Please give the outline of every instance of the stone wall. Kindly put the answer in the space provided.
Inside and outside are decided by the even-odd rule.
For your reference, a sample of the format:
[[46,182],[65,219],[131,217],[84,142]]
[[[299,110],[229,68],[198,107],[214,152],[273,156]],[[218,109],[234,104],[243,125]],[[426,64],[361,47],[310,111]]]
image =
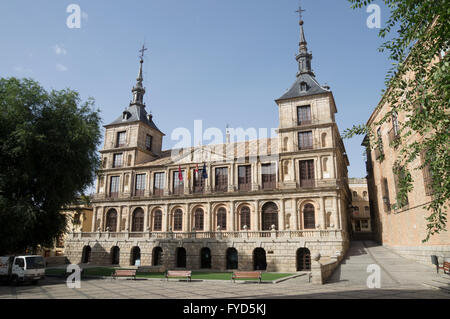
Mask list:
[[297,249],[302,248],[308,248],[312,254],[319,253],[324,256],[344,255],[349,243],[344,240],[318,240],[302,238],[280,239],[264,238],[250,239],[223,240],[211,239],[173,239],[155,240],[151,239],[138,241],[128,240],[117,241],[109,240],[83,240],[73,239],[67,242],[66,254],[71,263],[81,263],[83,247],[89,245],[91,249],[90,264],[111,265],[112,261],[111,248],[117,246],[120,250],[120,266],[124,267],[131,266],[132,247],[139,247],[141,256],[141,266],[151,266],[154,247],[162,247],[162,262],[165,269],[171,269],[176,268],[176,254],[177,248],[182,247],[186,250],[186,269],[200,269],[200,250],[205,247],[211,250],[211,270],[226,271],[226,254],[228,248],[235,248],[238,253],[238,270],[254,270],[253,253],[256,248],[263,248],[266,254],[267,272],[297,272]]
[[414,260],[420,263],[434,267],[431,263],[431,255],[436,255],[438,258],[440,264],[442,264],[445,258],[450,259],[450,245],[421,246],[410,247],[400,246],[392,246],[384,245],[387,247],[402,256],[409,259]]

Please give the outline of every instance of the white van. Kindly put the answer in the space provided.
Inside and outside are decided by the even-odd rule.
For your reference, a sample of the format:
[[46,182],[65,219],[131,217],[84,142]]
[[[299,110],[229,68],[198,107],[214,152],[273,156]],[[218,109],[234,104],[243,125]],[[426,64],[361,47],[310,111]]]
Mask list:
[[45,278],[45,261],[43,257],[35,255],[37,256],[8,256],[0,257],[0,280],[5,280],[16,284],[20,282],[29,281],[33,283],[33,284],[37,284],[39,280]]

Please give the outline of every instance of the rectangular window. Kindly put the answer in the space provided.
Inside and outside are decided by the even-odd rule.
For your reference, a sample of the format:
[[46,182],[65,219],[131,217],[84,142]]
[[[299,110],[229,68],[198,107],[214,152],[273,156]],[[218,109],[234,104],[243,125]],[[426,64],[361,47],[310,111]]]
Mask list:
[[136,175],[135,194],[135,196],[144,196],[145,189],[146,185],[145,186],[146,180],[146,174],[140,174]]
[[314,187],[315,185],[314,163],[314,160],[308,160],[304,161],[300,161],[300,186],[303,187]]
[[153,230],[156,231],[161,231],[162,229],[162,215],[161,211],[157,211],[154,216]]
[[173,172],[173,194],[177,195],[181,195],[184,194],[184,184],[185,172],[183,171],[181,171],[182,177],[181,181],[179,178],[179,172],[178,170]]
[[153,192],[155,196],[163,196],[164,192],[165,182],[165,173],[161,172],[163,173],[155,173],[154,176],[154,185]]
[[122,167],[123,165],[123,154],[121,153],[117,154],[114,154],[113,161],[113,168],[115,168]]
[[394,172],[396,171],[393,172],[395,185],[396,195],[397,206],[400,207],[404,207],[409,204],[408,197],[402,198],[399,195],[400,187],[399,183],[401,179],[405,178],[405,173],[404,169],[401,169],[398,175]]
[[117,135],[116,147],[121,147],[126,146],[126,131],[122,131],[124,132],[118,132]]
[[310,105],[305,105],[307,106],[298,106],[297,109],[297,113],[298,125],[305,125],[310,124],[312,123],[311,116],[311,109]]
[[239,166],[238,169],[238,186],[239,190],[244,191],[250,191],[251,189],[251,167],[250,165],[247,165],[243,166]]
[[198,169],[198,171],[196,174],[194,169],[193,178],[193,183],[194,193],[203,193],[204,191],[205,183],[205,179],[202,177],[203,173],[203,169]]
[[118,196],[119,191],[119,187],[120,177],[118,176],[112,176],[110,180],[110,197],[117,198]]
[[262,164],[261,168],[262,178],[262,188],[265,189],[275,189],[276,187],[276,166],[273,162],[269,164]]
[[312,131],[308,131],[306,132],[299,132],[298,137],[299,143],[298,141],[299,150],[313,149],[313,142]]
[[216,168],[215,171],[215,188],[216,192],[227,192],[228,190],[228,168]]
[[148,135],[146,135],[146,149],[149,151],[153,150],[152,149],[152,136]]

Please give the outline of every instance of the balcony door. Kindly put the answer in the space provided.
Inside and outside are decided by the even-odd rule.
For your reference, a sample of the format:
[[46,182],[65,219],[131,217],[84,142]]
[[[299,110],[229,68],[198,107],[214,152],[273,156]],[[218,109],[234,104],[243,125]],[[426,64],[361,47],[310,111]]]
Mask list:
[[306,160],[304,161],[300,161],[300,186],[303,187],[314,187],[315,185],[314,161],[315,160]]

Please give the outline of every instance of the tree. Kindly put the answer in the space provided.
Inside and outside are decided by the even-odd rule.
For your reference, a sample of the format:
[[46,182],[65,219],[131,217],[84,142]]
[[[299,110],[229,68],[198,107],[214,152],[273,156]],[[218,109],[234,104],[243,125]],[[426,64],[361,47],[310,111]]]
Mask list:
[[[408,193],[413,189],[413,181],[410,171],[427,168],[431,172],[433,193],[432,200],[426,207],[430,214],[427,218],[427,237],[422,241],[427,242],[432,235],[446,231],[448,202],[450,197],[450,120],[449,115],[450,93],[450,64],[448,52],[450,45],[450,4],[449,0],[384,0],[391,12],[385,27],[380,30],[379,36],[385,38],[389,35],[393,36],[380,47],[381,52],[388,51],[393,64],[386,77],[386,89],[379,107],[388,101],[392,108],[377,122],[368,127],[364,125],[357,125],[344,131],[343,138],[350,138],[356,135],[367,134],[371,148],[379,148],[379,140],[374,132],[375,128],[390,120],[401,111],[408,115],[404,123],[399,123],[398,136],[393,145],[399,149],[399,155],[395,161],[394,170],[399,178],[399,189],[396,206],[399,207],[407,198]],[[354,9],[370,5],[374,0],[348,0]],[[419,156],[424,156],[424,164],[415,167],[412,162]],[[408,136],[419,135],[421,142],[408,142]]]
[[96,150],[101,138],[99,110],[93,110],[94,104],[93,98],[82,103],[78,93],[69,89],[48,92],[32,79],[0,78],[0,243],[0,254],[21,252],[28,248],[34,248],[38,245],[45,246],[52,246],[55,239],[66,231],[66,217],[60,213],[61,208],[73,202],[93,181],[100,162]]

